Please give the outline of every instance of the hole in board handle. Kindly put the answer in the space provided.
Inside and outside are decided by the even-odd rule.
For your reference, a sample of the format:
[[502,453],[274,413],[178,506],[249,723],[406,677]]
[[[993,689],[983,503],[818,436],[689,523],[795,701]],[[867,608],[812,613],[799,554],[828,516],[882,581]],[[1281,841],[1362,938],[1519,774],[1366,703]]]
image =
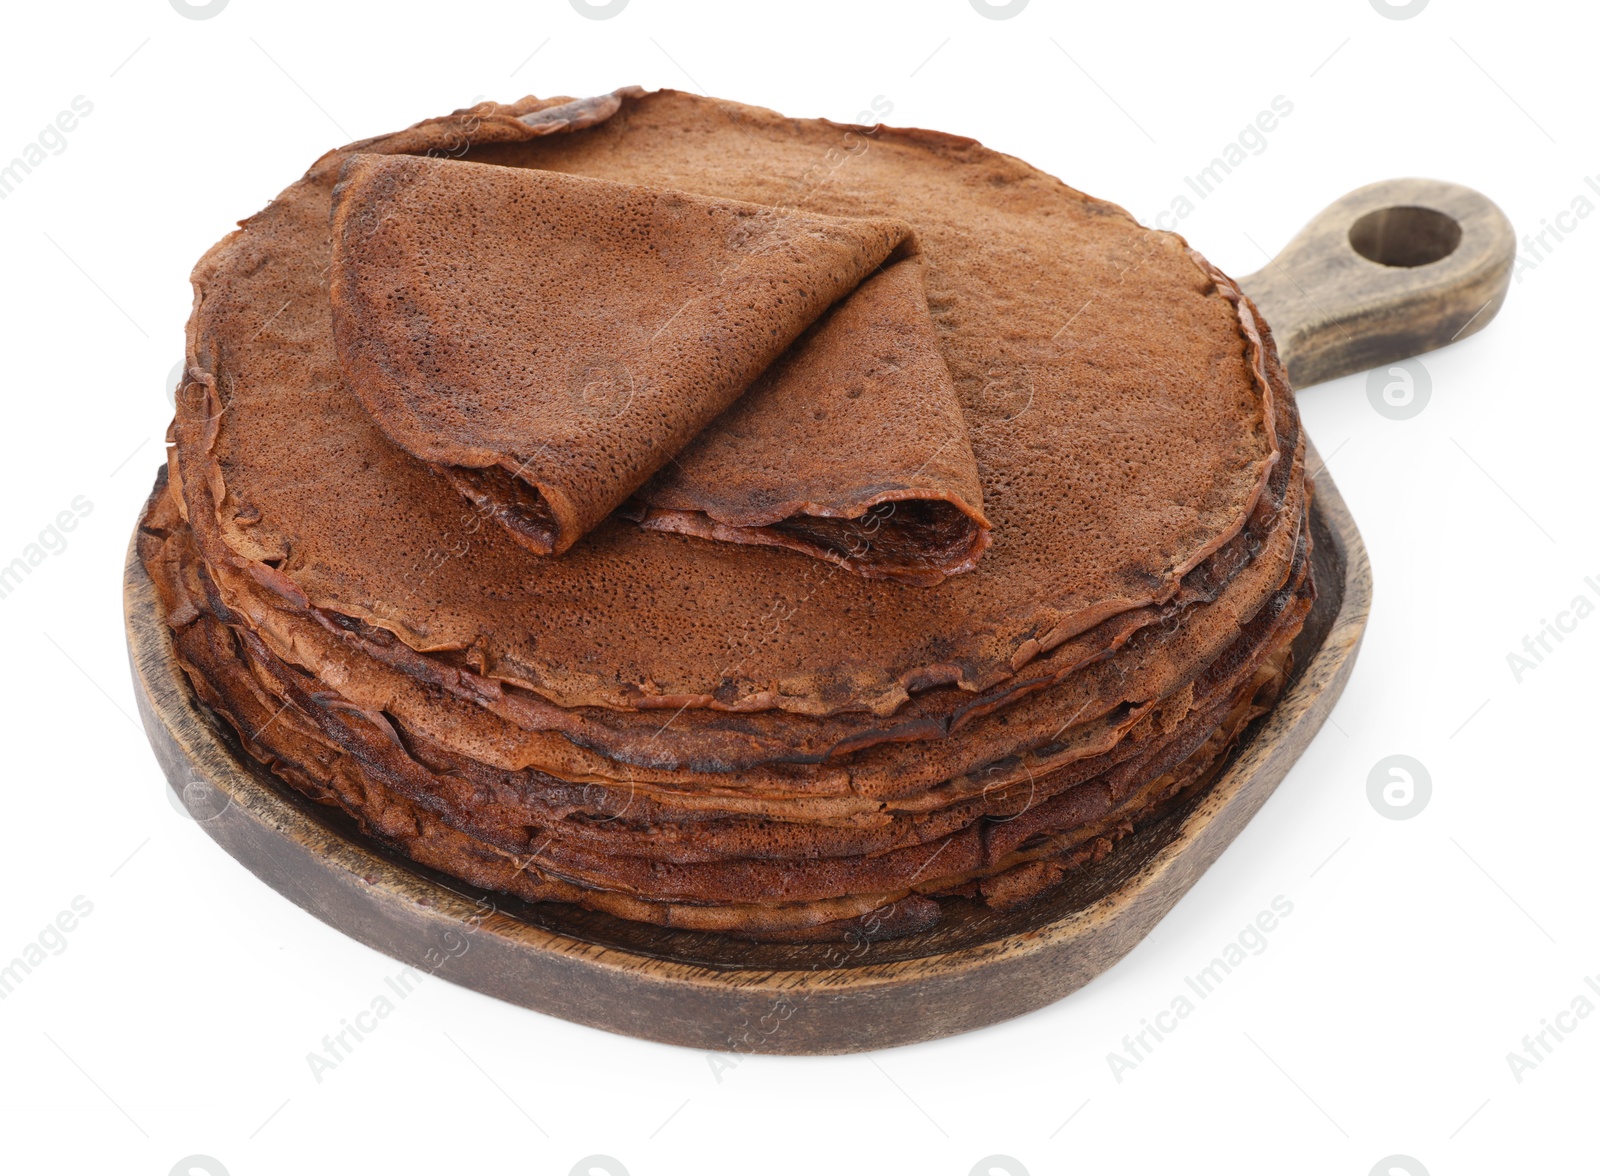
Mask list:
[[1369,212],[1355,221],[1348,231],[1349,244],[1357,253],[1368,260],[1384,266],[1412,268],[1442,260],[1454,252],[1461,240],[1462,228],[1454,218],[1430,208],[1415,206],[1394,206]]

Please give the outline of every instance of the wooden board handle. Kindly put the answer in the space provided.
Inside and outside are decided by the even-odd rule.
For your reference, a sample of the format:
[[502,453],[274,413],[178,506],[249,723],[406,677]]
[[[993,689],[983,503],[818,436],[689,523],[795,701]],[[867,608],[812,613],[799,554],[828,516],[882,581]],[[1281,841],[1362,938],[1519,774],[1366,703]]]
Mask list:
[[1510,221],[1490,199],[1465,186],[1429,179],[1394,179],[1362,187],[1337,200],[1309,223],[1266,267],[1238,281],[1272,328],[1293,385],[1302,387],[1432,350],[1482,329],[1495,316],[1506,294],[1515,258],[1516,240]]

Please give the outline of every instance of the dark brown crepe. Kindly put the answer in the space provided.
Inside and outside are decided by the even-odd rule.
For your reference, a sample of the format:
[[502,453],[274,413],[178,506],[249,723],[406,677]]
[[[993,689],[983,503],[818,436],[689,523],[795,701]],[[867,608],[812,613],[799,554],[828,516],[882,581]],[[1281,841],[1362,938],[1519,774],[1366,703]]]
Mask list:
[[[1269,333],[1234,285],[1181,243],[1014,161],[948,135],[803,122],[678,94],[631,91],[593,100],[487,106],[335,152],[202,260],[167,486],[152,499],[140,543],[194,686],[276,773],[421,861],[477,884],[658,923],[767,938],[839,936],[872,911],[901,933],[938,918],[937,897],[960,893],[1001,907],[1027,901],[1215,773],[1233,739],[1281,688],[1311,585],[1304,439]],[[788,210],[826,225],[900,225],[886,255],[808,320],[626,500],[560,556],[536,554],[499,511],[547,499],[497,460],[475,470],[397,445],[353,392],[330,325],[328,220],[340,172],[357,181],[466,175],[469,194],[579,192],[591,215],[602,191],[675,206]],[[994,522],[994,547],[964,574],[934,582],[925,553],[961,551],[945,524],[917,513],[944,504],[988,535],[943,489]],[[370,305],[381,363],[400,353],[425,372],[439,326],[473,333],[452,314],[381,315]],[[478,418],[419,376],[414,407],[475,438]],[[466,402],[506,391],[473,363],[451,363]],[[826,184],[789,187],[843,142],[846,160]],[[943,458],[959,441],[971,452],[973,495]],[[720,371],[690,347],[684,372]],[[897,538],[862,550],[860,529]],[[758,351],[734,331],[734,358]]]
[[884,128],[873,136],[742,107],[735,127],[726,104],[668,92],[621,100],[617,114],[580,132],[544,133],[522,121],[534,103],[442,119],[360,147],[362,153],[449,150],[470,134],[469,158],[783,206],[788,186],[840,143],[869,143],[806,199],[820,213],[914,223],[942,351],[962,402],[996,540],[974,571],[925,590],[852,577],[791,553],[649,533],[613,516],[560,558],[539,560],[376,428],[347,386],[331,336],[324,281],[332,187],[349,152],[332,154],[199,263],[192,369],[222,399],[250,396],[253,410],[178,430],[189,461],[225,472],[218,525],[228,546],[258,567],[269,562],[313,602],[388,630],[417,651],[470,651],[493,679],[526,687],[558,705],[892,713],[917,692],[945,683],[988,691],[1041,655],[1118,614],[1172,600],[1184,576],[1240,532],[1279,457],[1260,336],[1235,290],[1170,234],[1154,232],[1019,162],[952,137]]
[[[964,421],[929,318],[914,237],[903,222],[833,217],[606,180],[421,157],[358,154],[345,163],[333,199],[332,327],[343,373],[379,427],[403,449],[431,464],[535,553],[563,553],[669,462],[674,473],[643,496],[653,526],[735,541],[787,545],[871,574],[931,583],[972,566],[985,545],[981,492]],[[717,420],[738,400],[737,421]]]

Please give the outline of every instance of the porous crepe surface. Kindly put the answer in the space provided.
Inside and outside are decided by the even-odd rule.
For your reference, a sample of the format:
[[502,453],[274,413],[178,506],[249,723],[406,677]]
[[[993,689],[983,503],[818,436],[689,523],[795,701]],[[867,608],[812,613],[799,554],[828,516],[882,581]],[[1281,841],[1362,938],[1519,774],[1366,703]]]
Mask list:
[[170,558],[170,541],[181,529],[176,510],[159,496],[141,534],[141,552],[156,578],[182,659],[205,699],[234,722],[249,749],[303,790],[332,801],[417,859],[472,881],[537,899],[558,899],[666,925],[758,935],[826,925],[886,907],[912,894],[980,892],[1000,906],[1022,901],[1057,880],[1066,869],[1096,857],[1176,791],[1205,777],[1246,720],[1261,710],[1286,673],[1286,650],[1311,600],[1305,562],[1226,652],[1151,725],[1137,755],[1088,764],[1075,774],[984,794],[981,804],[907,827],[819,841],[815,826],[697,816],[686,830],[667,813],[596,813],[579,793],[535,776],[498,773],[460,759],[303,677],[276,659],[247,628],[226,626],[205,597],[203,569]]
[[518,120],[539,102],[448,118],[356,146],[365,153],[440,150],[470,142],[469,157],[776,206],[793,199],[792,185],[847,138],[869,145],[803,196],[808,213],[903,220],[916,226],[939,340],[969,424],[995,543],[976,569],[929,589],[853,579],[797,554],[644,533],[628,521],[606,520],[560,559],[542,559],[473,515],[453,488],[383,438],[344,384],[334,351],[322,275],[330,263],[328,208],[343,154],[333,153],[200,263],[189,380],[212,388],[224,409],[213,421],[179,413],[177,440],[185,475],[216,483],[221,536],[263,577],[319,606],[386,628],[420,651],[468,650],[486,676],[518,684],[564,705],[777,708],[814,716],[861,708],[889,714],[915,690],[950,682],[975,690],[1001,683],[1042,652],[1120,612],[1170,599],[1186,573],[1241,529],[1275,460],[1272,394],[1247,306],[1173,236],[1144,230],[1124,213],[968,140],[913,131],[859,132],[668,92],[618,99],[616,115],[578,132],[551,135]]
[[[831,217],[553,172],[414,156],[354,154],[334,190],[331,302],[335,340],[345,377],[386,436],[423,461],[472,469],[498,467],[544,500],[513,532],[539,553],[562,553],[669,462],[684,475],[667,505],[741,528],[776,523],[796,513],[857,517],[893,493],[957,506],[956,556],[916,546],[899,561],[931,578],[970,566],[981,525],[981,492],[964,422],[929,318],[911,229],[898,221]],[[682,454],[803,333],[841,299],[841,307],[740,415],[738,435],[698,459]],[[876,368],[894,373],[898,398],[862,401]],[[812,456],[851,447],[856,461],[843,479],[838,459],[815,471]],[[832,414],[815,392],[844,382]],[[914,471],[918,484],[877,484]],[[777,542],[770,532],[745,540]]]

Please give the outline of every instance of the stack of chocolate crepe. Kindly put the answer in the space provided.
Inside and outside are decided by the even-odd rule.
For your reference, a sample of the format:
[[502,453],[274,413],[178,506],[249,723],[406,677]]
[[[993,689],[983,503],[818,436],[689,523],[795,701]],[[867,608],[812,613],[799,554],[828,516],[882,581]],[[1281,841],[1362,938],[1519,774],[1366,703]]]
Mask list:
[[149,503],[138,543],[194,691],[277,776],[421,863],[478,886],[664,926],[788,940],[905,933],[932,925],[948,895],[1006,908],[1027,902],[1214,777],[1243,728],[1272,703],[1290,671],[1289,647],[1312,601],[1303,434],[1269,331],[1233,283],[1177,238],[964,137],[802,120],[680,93],[628,90],[596,99],[488,104],[332,152],[201,260],[166,474]]

